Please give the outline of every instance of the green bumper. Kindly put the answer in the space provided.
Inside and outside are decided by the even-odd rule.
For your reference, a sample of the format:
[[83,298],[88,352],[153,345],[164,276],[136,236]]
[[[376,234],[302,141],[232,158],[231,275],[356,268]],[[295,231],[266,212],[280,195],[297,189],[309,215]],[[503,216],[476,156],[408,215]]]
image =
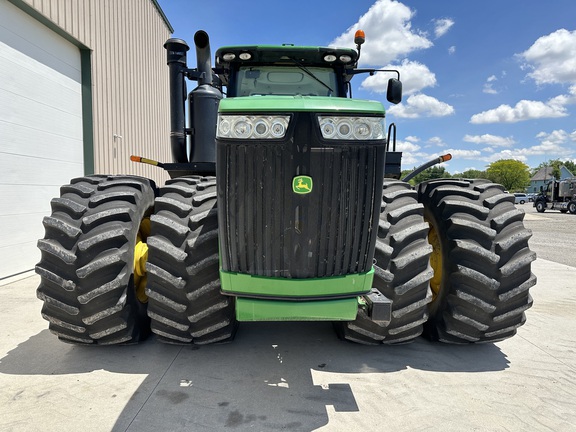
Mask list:
[[223,293],[229,295],[236,296],[236,317],[238,321],[320,321],[355,320],[358,308],[358,297],[369,292],[372,286],[374,271],[373,269],[366,273],[324,278],[310,279],[290,279],[255,276],[221,271],[220,275]]
[[356,318],[358,307],[358,302],[356,297],[352,298],[332,300],[321,300],[297,302],[277,300],[265,300],[236,297],[236,320],[241,321],[320,321],[351,321]]

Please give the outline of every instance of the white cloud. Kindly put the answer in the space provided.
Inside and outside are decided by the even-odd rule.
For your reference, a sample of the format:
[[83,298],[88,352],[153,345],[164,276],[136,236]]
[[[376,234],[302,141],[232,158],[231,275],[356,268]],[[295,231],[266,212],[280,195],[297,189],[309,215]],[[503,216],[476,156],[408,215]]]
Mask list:
[[[540,37],[529,49],[518,55],[527,62],[524,66],[532,71],[528,74],[537,84],[564,83],[572,83],[568,93],[544,101],[526,100],[521,100],[513,106],[506,104],[501,105],[496,108],[481,112],[472,116],[470,122],[475,124],[498,123],[514,123],[522,121],[546,118],[559,118],[569,116],[567,105],[576,103],[576,61],[576,31],[571,32],[563,28],[548,35]],[[483,89],[484,93],[493,94],[497,93],[492,84],[498,79],[494,76],[490,76],[486,82]]]
[[420,138],[419,138],[415,136],[408,136],[404,139],[407,141],[412,142],[410,143],[415,143],[420,142]]
[[433,97],[422,94],[410,95],[404,104],[404,101],[403,103],[393,106],[388,109],[388,113],[399,118],[440,117],[451,115],[455,112],[454,108],[450,105],[440,101]]
[[493,84],[496,80],[497,82],[497,77],[495,75],[491,75],[487,80],[485,84],[484,85],[483,92],[489,94],[498,94],[498,91],[493,88]]
[[412,153],[419,151],[421,148],[420,146],[412,142],[406,141],[398,141],[397,144],[397,151]]
[[446,144],[442,139],[442,138],[436,136],[431,138],[427,141],[432,146],[426,146],[429,147],[434,146],[441,147],[445,147],[446,145]]
[[517,142],[511,137],[505,137],[488,134],[483,135],[465,135],[463,139],[466,143],[467,142],[486,145],[500,147],[511,147]]
[[511,149],[506,149],[499,152],[484,156],[479,159],[489,163],[502,159],[513,159],[525,162],[532,156],[540,156],[545,155],[550,159],[558,159],[565,160],[573,158],[576,152],[572,143],[576,142],[576,130],[571,133],[562,130],[555,130],[551,132],[541,132],[535,136],[541,143],[530,147]]
[[380,65],[387,64],[416,50],[428,48],[434,44],[422,34],[412,30],[410,20],[414,14],[405,4],[392,0],[377,0],[366,13],[359,18],[357,22],[350,27],[342,34],[333,40],[329,45],[333,46],[354,47],[353,41],[356,30],[361,29],[365,31],[366,37],[366,43],[362,48],[361,63],[369,65]]
[[569,94],[557,96],[549,100],[549,104],[552,106],[564,107],[563,106],[576,103],[576,85],[572,85],[569,90]]
[[513,149],[507,149],[500,152],[491,154],[492,155],[478,158],[487,163],[491,163],[503,159],[511,159],[526,163],[527,161],[527,157],[521,151]]
[[403,152],[402,159],[402,165],[403,169],[410,169],[406,167],[415,167],[420,165],[426,160],[430,159],[429,155],[421,151],[421,147],[415,143],[420,141],[419,138],[413,137],[406,137],[404,141],[398,141],[397,144],[396,150]]
[[451,154],[453,159],[455,158],[460,159],[478,159],[481,154],[481,152],[477,150],[452,149],[449,149],[444,152]]
[[474,124],[499,123],[514,123],[527,120],[545,118],[553,118],[564,117],[568,115],[566,108],[552,99],[547,102],[524,100],[519,101],[514,107],[504,104],[496,108],[481,112],[472,116],[470,122]]
[[526,149],[521,149],[524,154],[531,155],[555,155],[554,158],[559,158],[564,159],[569,156],[573,157],[575,153],[574,146],[572,143],[576,142],[576,131],[569,133],[563,130],[555,130],[549,133],[541,132],[535,136],[540,142],[540,144]]
[[[522,148],[513,148],[508,146],[516,143],[512,137],[503,137],[489,134],[481,135],[466,135],[463,141],[494,146],[497,151],[490,147],[479,149],[445,148],[443,139],[437,136],[427,139],[425,147],[429,149],[426,153],[420,145],[416,144],[421,142],[420,138],[414,136],[406,137],[404,141],[398,144],[399,150],[404,152],[403,157],[403,168],[417,166],[441,154],[451,153],[453,160],[470,160],[477,164],[480,163],[485,166],[476,169],[485,169],[486,165],[501,159],[512,159],[527,163],[531,157],[544,156],[549,159],[571,160],[576,161],[576,129],[571,132],[560,129],[549,132],[540,132],[535,137],[536,145]],[[430,143],[436,144],[436,148],[431,148]]]
[[425,159],[419,155],[417,155],[413,153],[408,152],[404,152],[402,156],[402,160],[401,165],[402,165],[402,169],[410,169],[411,167],[415,167],[421,165],[422,163],[421,161]]
[[[430,71],[427,66],[421,63],[404,59],[400,65],[389,65],[382,68],[385,69],[394,69],[399,70],[403,86],[403,95],[409,95],[419,91],[427,87],[433,87],[437,84],[435,74]],[[373,91],[377,93],[385,93],[390,75],[385,73],[379,73],[368,77],[362,82],[361,87],[365,89]]]
[[576,142],[576,130],[571,133],[569,133],[563,130],[555,130],[551,133],[541,132],[535,136],[544,144],[546,143],[557,144],[555,145],[561,144],[565,144],[571,142]]
[[448,52],[451,56],[452,55],[456,52],[456,48],[455,46],[450,46],[452,47],[449,47]]
[[442,36],[447,33],[450,28],[454,25],[454,21],[452,19],[446,18],[444,19],[438,19],[434,20],[434,29],[435,37],[438,38]]
[[550,99],[546,102],[527,100],[520,100],[514,107],[504,104],[496,108],[479,113],[472,116],[470,122],[475,124],[496,123],[515,123],[521,121],[544,118],[554,118],[565,117],[569,115],[565,105],[576,104],[576,84],[569,88],[569,93],[565,95],[560,95]]
[[576,83],[576,30],[571,32],[565,29],[560,29],[548,35],[540,37],[530,48],[518,55],[528,63],[528,67],[533,71],[527,75],[534,79],[537,84],[560,83]]

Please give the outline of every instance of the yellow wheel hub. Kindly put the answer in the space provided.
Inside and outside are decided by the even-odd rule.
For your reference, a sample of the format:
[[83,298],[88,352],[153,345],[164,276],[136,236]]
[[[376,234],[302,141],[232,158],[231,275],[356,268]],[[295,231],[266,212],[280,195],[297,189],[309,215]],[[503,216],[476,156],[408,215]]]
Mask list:
[[437,232],[433,224],[429,222],[430,228],[428,236],[428,240],[433,249],[430,259],[430,264],[434,271],[434,275],[430,281],[430,285],[433,296],[432,302],[436,300],[442,289],[443,269],[443,260],[442,245]]
[[148,247],[146,241],[150,233],[150,218],[145,218],[141,222],[137,236],[134,254],[134,283],[137,299],[142,303],[146,303],[148,300],[145,290],[147,281],[146,268],[146,264],[148,257]]

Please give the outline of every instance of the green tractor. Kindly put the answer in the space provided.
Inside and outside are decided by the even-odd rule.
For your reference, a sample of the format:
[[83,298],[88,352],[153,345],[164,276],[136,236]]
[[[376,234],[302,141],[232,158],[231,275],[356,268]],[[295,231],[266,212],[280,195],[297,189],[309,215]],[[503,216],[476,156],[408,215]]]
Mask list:
[[[171,147],[174,162],[165,164],[134,156],[134,161],[154,164],[169,171],[171,179],[158,189],[152,180],[134,176],[96,175],[73,179],[52,202],[52,214],[44,219],[45,238],[38,241],[42,259],[35,269],[42,279],[36,293],[44,303],[42,313],[52,332],[65,342],[102,345],[136,343],[152,332],[163,342],[179,344],[206,344],[231,340],[240,321],[332,321],[340,338],[364,344],[402,344],[421,336],[450,343],[495,342],[515,334],[532,302],[528,291],[537,281],[530,268],[535,256],[527,244],[531,234],[523,225],[524,214],[514,207],[514,197],[487,180],[443,179],[412,186],[400,177],[401,153],[396,151],[394,124],[386,130],[384,106],[379,102],[353,99],[350,81],[356,74],[395,73],[397,78],[389,78],[387,100],[399,104],[402,91],[399,72],[357,68],[364,34],[356,33],[356,49],[323,47],[273,46],[228,46],[217,50],[212,68],[208,34],[199,30],[195,35],[197,68],[187,68],[187,43],[171,38],[165,44],[170,75]],[[449,157],[445,156],[417,168],[410,176]],[[198,81],[197,87],[187,96],[186,80]]]

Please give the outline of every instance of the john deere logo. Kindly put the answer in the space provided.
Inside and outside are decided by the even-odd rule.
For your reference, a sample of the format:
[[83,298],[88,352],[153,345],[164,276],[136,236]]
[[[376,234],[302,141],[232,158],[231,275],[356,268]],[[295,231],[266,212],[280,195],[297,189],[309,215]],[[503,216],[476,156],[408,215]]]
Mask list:
[[307,194],[311,192],[313,187],[313,181],[311,177],[307,176],[298,176],[293,178],[293,192],[300,194]]

